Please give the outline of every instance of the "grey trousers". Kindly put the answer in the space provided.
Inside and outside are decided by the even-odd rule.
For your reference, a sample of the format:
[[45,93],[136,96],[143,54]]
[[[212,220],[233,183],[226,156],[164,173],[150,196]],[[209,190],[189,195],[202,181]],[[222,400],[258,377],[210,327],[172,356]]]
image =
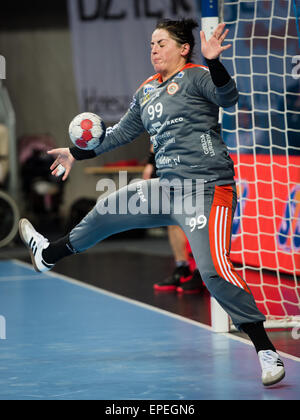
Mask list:
[[142,181],[130,186],[125,187],[111,194],[106,199],[100,199],[94,209],[70,232],[70,243],[79,254],[102,240],[114,234],[133,229],[177,225],[182,228],[190,244],[195,261],[205,284],[210,293],[230,316],[235,326],[240,329],[241,324],[265,321],[265,316],[258,310],[253,296],[248,286],[234,268],[229,258],[231,243],[231,235],[232,223],[237,201],[235,185],[218,186],[214,185],[194,184],[185,185],[181,183],[164,181],[156,178],[148,181]]

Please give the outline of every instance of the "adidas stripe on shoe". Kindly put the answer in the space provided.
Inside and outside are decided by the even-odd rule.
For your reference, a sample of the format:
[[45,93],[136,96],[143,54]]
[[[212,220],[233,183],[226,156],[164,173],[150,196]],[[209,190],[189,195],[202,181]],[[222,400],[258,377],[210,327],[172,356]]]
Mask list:
[[262,370],[262,381],[264,386],[270,386],[275,384],[281,381],[285,376],[285,372],[284,365],[282,361],[277,353],[271,350],[261,351],[258,354],[260,363]]

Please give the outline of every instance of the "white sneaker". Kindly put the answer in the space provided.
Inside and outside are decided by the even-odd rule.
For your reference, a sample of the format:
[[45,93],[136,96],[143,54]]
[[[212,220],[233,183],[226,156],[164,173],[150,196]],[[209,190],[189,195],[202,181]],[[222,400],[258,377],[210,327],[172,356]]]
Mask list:
[[42,255],[42,251],[49,247],[49,241],[35,230],[30,222],[26,219],[21,219],[19,223],[19,230],[20,236],[27,248],[29,249],[33,266],[37,272],[45,272],[51,270],[54,266],[54,264],[47,264],[43,259]]
[[258,354],[262,370],[262,381],[264,386],[270,386],[275,384],[281,381],[285,376],[285,372],[284,365],[282,361],[277,353],[270,350],[265,351],[260,351]]

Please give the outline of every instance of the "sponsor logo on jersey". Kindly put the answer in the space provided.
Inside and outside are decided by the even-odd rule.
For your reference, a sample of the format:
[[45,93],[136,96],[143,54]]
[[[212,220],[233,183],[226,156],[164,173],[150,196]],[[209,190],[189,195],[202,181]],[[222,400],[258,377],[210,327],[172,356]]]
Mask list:
[[149,103],[149,101],[151,97],[149,93],[144,96],[143,97],[140,102],[141,107],[142,106],[146,104],[148,101]]
[[185,73],[183,70],[182,72],[178,73],[178,75],[174,78],[177,79],[182,79],[184,77]]
[[137,101],[136,96],[134,96],[130,105],[130,109],[133,109],[135,106]]
[[155,87],[151,86],[153,85],[148,84],[144,86],[143,90],[143,94],[144,96],[155,90]]
[[168,94],[172,96],[176,94],[177,93],[179,89],[179,85],[177,83],[173,82],[167,87],[167,90]]
[[211,137],[209,133],[202,134],[200,138],[204,154],[206,155],[210,155],[211,157],[215,157],[216,155],[212,141]]
[[160,97],[160,92],[154,92],[155,88],[152,89],[154,90],[148,90],[146,94],[144,95],[140,101],[140,106],[144,106],[149,103],[149,102],[154,100]]
[[161,130],[166,128],[166,127],[170,126],[184,122],[184,118],[183,117],[179,117],[174,119],[165,121],[162,125],[160,122],[153,123],[149,131],[149,134],[152,136],[158,134]]

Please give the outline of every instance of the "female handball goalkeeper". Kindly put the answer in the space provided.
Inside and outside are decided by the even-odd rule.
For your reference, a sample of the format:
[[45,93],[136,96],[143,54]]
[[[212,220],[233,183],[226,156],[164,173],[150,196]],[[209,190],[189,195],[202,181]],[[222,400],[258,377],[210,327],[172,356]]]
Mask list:
[[[20,223],[20,234],[30,253],[35,270],[42,272],[52,269],[57,261],[67,256],[80,253],[113,234],[131,229],[175,225],[180,226],[186,234],[199,270],[208,290],[230,316],[235,326],[249,335],[257,351],[262,369],[262,381],[265,386],[272,385],[282,380],[285,374],[284,367],[264,328],[265,317],[258,309],[250,289],[234,268],[229,258],[232,222],[237,202],[234,174],[234,166],[227,149],[221,137],[218,123],[219,107],[230,107],[236,104],[239,96],[235,83],[219,60],[220,54],[232,45],[222,45],[228,33],[224,24],[219,24],[209,40],[200,32],[202,54],[206,60],[207,67],[193,64],[192,58],[195,41],[193,33],[198,24],[191,19],[169,20],[164,19],[158,23],[153,33],[151,43],[151,60],[156,74],[145,81],[135,94],[130,108],[117,125],[108,129],[102,144],[92,151],[84,151],[77,148],[63,148],[49,151],[56,159],[51,168],[53,175],[58,175],[58,166],[63,165],[66,170],[63,180],[67,179],[75,160],[89,159],[132,141],[146,130],[150,135],[154,150],[159,178],[138,183],[135,190],[128,186],[99,201],[95,207],[66,237],[51,243],[34,229],[28,220],[22,219]],[[131,203],[139,203],[141,212],[129,207]],[[195,208],[187,204],[191,198],[196,202]]]

